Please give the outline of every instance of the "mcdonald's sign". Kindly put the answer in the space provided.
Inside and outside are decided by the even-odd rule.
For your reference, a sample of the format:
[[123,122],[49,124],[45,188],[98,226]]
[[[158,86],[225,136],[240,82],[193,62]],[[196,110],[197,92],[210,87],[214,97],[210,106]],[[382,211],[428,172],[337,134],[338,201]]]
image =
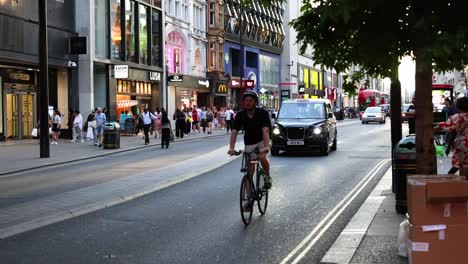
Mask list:
[[227,84],[223,83],[219,83],[217,86],[217,90],[216,93],[225,93],[223,94],[227,93]]

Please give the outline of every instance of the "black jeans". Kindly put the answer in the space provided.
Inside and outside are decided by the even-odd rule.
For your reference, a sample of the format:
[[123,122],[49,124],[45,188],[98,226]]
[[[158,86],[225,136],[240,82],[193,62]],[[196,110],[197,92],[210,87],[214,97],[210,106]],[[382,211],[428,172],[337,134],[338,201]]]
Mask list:
[[177,119],[176,122],[176,137],[179,138],[183,138],[185,133],[185,125],[186,123],[184,119]]
[[170,128],[162,128],[161,142],[161,146],[164,147],[164,145],[168,147],[169,146],[170,138]]
[[144,127],[145,143],[149,143],[150,142],[149,139],[149,131],[151,127],[151,124],[144,124],[143,129]]
[[227,132],[229,132],[229,130],[232,130],[232,120],[226,120],[226,124]]
[[409,134],[415,134],[415,118],[408,118]]
[[204,134],[206,131],[207,124],[207,120],[206,119],[202,119],[201,121],[201,125],[203,129]]

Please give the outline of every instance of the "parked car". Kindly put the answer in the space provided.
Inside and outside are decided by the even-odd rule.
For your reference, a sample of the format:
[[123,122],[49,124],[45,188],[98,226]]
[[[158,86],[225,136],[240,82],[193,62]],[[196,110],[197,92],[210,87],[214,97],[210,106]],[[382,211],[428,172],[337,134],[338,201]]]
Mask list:
[[325,99],[291,99],[283,102],[273,126],[272,131],[272,146],[271,151],[272,155],[278,155],[280,151],[319,151],[326,156],[332,150],[337,150],[337,138],[336,119],[333,113],[330,100]]
[[408,103],[410,104],[403,104],[401,112],[402,114],[402,122],[408,121],[407,117],[406,117],[405,113],[408,112],[408,108],[414,104]]
[[381,124],[385,123],[386,119],[386,115],[385,113],[380,106],[378,107],[368,107],[364,112],[361,119],[362,120],[362,124],[367,124],[370,122],[378,122]]

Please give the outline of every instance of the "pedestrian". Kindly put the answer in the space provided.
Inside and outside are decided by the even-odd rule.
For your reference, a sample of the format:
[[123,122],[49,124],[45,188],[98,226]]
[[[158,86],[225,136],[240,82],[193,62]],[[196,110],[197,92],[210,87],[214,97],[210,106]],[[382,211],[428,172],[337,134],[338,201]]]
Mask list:
[[212,110],[210,106],[207,111],[206,118],[206,124],[208,128],[208,134],[212,134],[212,123],[214,119],[214,112],[213,114]]
[[199,117],[196,105],[193,106],[192,115],[192,131],[194,134],[197,129],[200,134],[199,120]]
[[234,111],[232,110],[230,104],[227,108],[225,115],[226,129],[227,129],[226,134],[230,133],[229,132],[232,128],[232,122],[234,119]]
[[186,124],[185,129],[186,127],[186,135],[189,135],[191,132],[192,124],[193,120],[192,115],[192,111],[191,107],[187,109],[186,109],[185,113],[187,118]]
[[74,144],[78,138],[80,143],[84,142],[83,138],[83,134],[82,130],[83,126],[83,119],[81,114],[79,110],[75,110],[74,113],[75,115],[73,125],[74,130],[73,131],[73,139],[69,141]]
[[410,105],[405,113],[405,117],[406,116],[408,120],[409,134],[415,134],[415,129],[416,119],[415,106],[416,98],[417,97],[413,96],[412,101],[412,105]]
[[69,108],[68,117],[67,125],[68,129],[69,137],[71,141],[73,138],[73,128],[74,116],[74,112],[72,108]]
[[58,142],[57,141],[60,135],[61,124],[62,116],[61,118],[61,114],[58,109],[54,110],[52,121],[52,132],[53,132],[52,136],[53,140],[51,144],[58,144]]
[[161,146],[162,148],[166,147],[166,149],[169,147],[170,137],[171,124],[166,111],[164,108],[161,108]]
[[177,108],[175,114],[174,112],[173,118],[176,122],[176,137],[179,138],[183,138],[185,133],[186,116],[185,115],[179,108]]
[[161,133],[162,125],[161,123],[162,113],[159,107],[157,107],[155,112],[154,115],[156,118],[155,123],[154,121],[155,127],[154,126],[155,134],[155,140],[158,136],[158,134],[161,138]]
[[212,107],[213,118],[212,123],[212,129],[216,129],[218,126],[219,125],[218,120],[218,112],[219,112],[217,108],[216,107]]
[[99,106],[96,110],[95,118],[96,120],[96,125],[97,143],[95,140],[95,146],[102,147],[103,139],[104,126],[107,120],[107,116],[103,113],[101,108]]
[[459,113],[450,116],[448,120],[445,122],[438,123],[440,124],[434,128],[438,130],[442,129],[448,131],[457,131],[457,137],[455,143],[454,153],[452,157],[452,167],[451,172],[455,168],[459,168],[461,176],[465,176],[468,181],[468,97],[463,97],[458,99],[456,103],[456,107]]
[[203,132],[206,133],[207,121],[207,114],[206,107],[202,107],[201,114],[200,113],[201,125],[203,129]]
[[96,145],[97,147],[97,141],[98,141],[97,137],[96,128],[96,120],[95,115],[96,109],[92,110],[91,111],[87,118],[88,128],[87,134],[87,138],[89,139],[92,137],[95,146]]
[[149,131],[151,128],[153,122],[156,118],[148,109],[146,106],[143,113],[142,111],[141,118],[140,116],[143,126],[144,133],[145,145],[147,145],[150,143],[149,136]]

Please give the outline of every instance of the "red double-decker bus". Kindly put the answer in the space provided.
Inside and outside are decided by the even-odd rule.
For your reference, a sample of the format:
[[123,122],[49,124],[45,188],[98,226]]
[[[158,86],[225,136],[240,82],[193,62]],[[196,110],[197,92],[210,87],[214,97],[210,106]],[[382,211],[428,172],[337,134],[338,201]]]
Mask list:
[[358,111],[360,116],[364,111],[365,111],[367,107],[371,107],[378,106],[385,104],[389,104],[390,100],[390,95],[386,93],[380,91],[374,90],[360,90],[358,96],[358,104],[359,106]]

